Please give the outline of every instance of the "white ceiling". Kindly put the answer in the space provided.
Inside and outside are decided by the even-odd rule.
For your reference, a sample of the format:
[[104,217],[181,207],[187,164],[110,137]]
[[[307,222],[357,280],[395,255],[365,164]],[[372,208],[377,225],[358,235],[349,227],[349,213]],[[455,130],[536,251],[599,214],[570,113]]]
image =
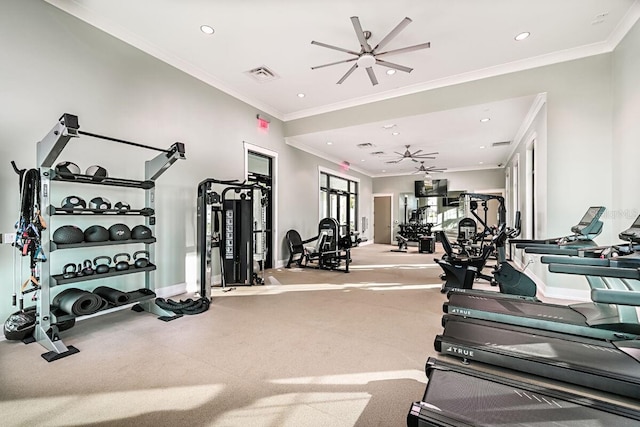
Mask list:
[[[638,0],[394,0],[183,0],[47,0],[48,2],[275,117],[285,121],[452,84],[611,51],[640,16]],[[493,167],[505,162],[513,147],[491,148],[492,142],[513,141],[533,105],[536,93],[529,97],[398,120],[391,123],[375,123],[290,138],[288,143],[335,161],[348,160],[353,168],[372,176],[410,173],[417,164],[406,160],[394,165],[384,163],[388,158],[372,156],[371,151],[402,152],[408,143],[411,151],[439,152],[437,159],[424,164],[456,170]],[[379,84],[373,87],[364,69],[359,68],[340,85],[336,84],[352,64],[341,64],[315,70],[310,67],[352,58],[350,54],[310,44],[312,40],[359,52],[360,47],[350,16],[358,16],[364,30],[372,31],[371,41],[374,46],[406,16],[414,20],[383,49],[391,50],[428,42],[432,48],[385,57],[389,61],[413,68],[411,73],[398,72],[390,77],[383,66],[373,65]],[[257,82],[246,71],[265,65],[280,78],[266,82]],[[528,39],[517,43],[513,37],[524,30],[532,33]],[[204,23],[216,29],[214,35],[205,35],[199,29]],[[387,124],[395,124],[399,135],[395,137],[381,127]],[[357,143],[374,143],[373,150],[357,148]],[[487,124],[478,122],[484,116],[492,118]]]

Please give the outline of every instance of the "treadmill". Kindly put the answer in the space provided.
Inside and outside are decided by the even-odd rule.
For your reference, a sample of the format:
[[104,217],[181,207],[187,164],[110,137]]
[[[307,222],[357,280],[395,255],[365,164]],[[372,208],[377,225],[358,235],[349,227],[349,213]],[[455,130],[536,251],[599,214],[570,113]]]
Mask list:
[[407,427],[430,426],[502,426],[507,425],[530,426],[550,425],[570,427],[611,426],[637,426],[640,422],[640,410],[590,398],[569,392],[565,392],[463,367],[429,357],[425,368],[428,379],[428,383],[422,400],[413,403],[407,417]]
[[[476,319],[464,318],[458,316],[444,315],[444,332],[436,337],[434,344],[436,351],[462,359],[466,363],[473,360],[548,378],[633,398],[640,399],[640,340],[606,341]],[[640,295],[635,302],[640,304]]]
[[[464,318],[457,316],[443,315],[444,332],[436,337],[434,344],[437,351],[468,361],[474,360],[565,382],[634,398],[640,400],[640,339],[608,341],[477,319]],[[640,280],[640,269],[550,264],[549,269],[556,268],[574,274]],[[593,289],[592,298],[595,302],[640,306],[640,291],[630,291]]]
[[[536,300],[515,299],[498,293],[469,293],[449,292],[449,301],[443,304],[443,311],[449,314],[569,334],[612,341],[634,339],[640,337],[640,320],[635,308],[626,305],[617,306],[607,302],[598,301],[569,305],[546,304]],[[640,291],[640,286],[628,279],[620,279],[597,276],[586,276],[590,286],[597,298],[610,291]],[[640,215],[630,228],[620,233],[619,237],[633,244],[640,243]],[[629,264],[622,260],[630,256],[621,256],[609,260],[590,258],[586,260],[596,262],[595,266],[608,266],[612,261],[616,264]],[[558,261],[565,265],[576,259],[574,257],[550,256],[543,259],[545,263]],[[576,271],[570,267],[561,267],[554,265],[549,271],[565,273]],[[640,257],[634,255],[634,260],[640,268]]]
[[557,255],[570,255],[568,256],[545,256],[541,257],[541,262],[547,264],[593,265],[594,266],[631,268],[640,266],[640,216],[638,216],[630,228],[620,233],[618,237],[627,243],[622,243],[611,246],[602,246],[600,247],[567,249]]
[[517,249],[535,248],[540,251],[539,253],[554,254],[556,249],[588,247],[594,247],[598,245],[592,240],[602,232],[603,223],[599,219],[607,208],[595,206],[589,207],[578,224],[571,227],[572,235],[548,239],[539,240],[533,239],[515,239],[510,241],[511,244],[515,244]]

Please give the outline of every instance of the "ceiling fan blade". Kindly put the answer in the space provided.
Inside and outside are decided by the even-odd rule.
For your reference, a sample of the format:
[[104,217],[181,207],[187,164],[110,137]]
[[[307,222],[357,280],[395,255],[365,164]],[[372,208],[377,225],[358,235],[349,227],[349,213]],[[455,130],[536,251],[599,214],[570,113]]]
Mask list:
[[372,85],[374,85],[374,86],[378,84],[378,80],[377,80],[376,76],[372,67],[367,67],[366,70],[371,81]]
[[357,58],[353,58],[345,60],[344,60],[317,66],[314,66],[310,68],[313,70],[330,66],[339,64],[351,62],[357,60]]
[[414,69],[407,67],[400,65],[377,59],[376,60],[376,64],[390,68],[409,73]]
[[423,155],[419,155],[417,156],[412,157],[415,159],[436,159],[436,157],[429,156]]
[[424,150],[420,149],[416,151],[412,154],[411,155],[411,156],[415,156],[419,154],[419,153],[423,151]]
[[392,55],[402,53],[411,52],[417,50],[428,48],[430,48],[430,42],[420,44],[416,45],[398,49],[392,50],[386,52],[378,53],[377,52],[376,57],[378,57],[386,55]]
[[351,50],[346,49],[316,41],[312,41],[311,44],[317,45],[323,47],[331,49],[336,50],[354,55],[359,55],[359,53]]
[[411,18],[405,17],[394,29],[383,38],[373,50],[381,49],[383,47],[400,33],[406,26],[412,22]]
[[416,158],[411,158],[412,161],[418,163],[418,160],[414,159]]
[[[429,156],[436,155],[440,154],[437,152],[430,152],[432,153],[427,153],[419,154],[421,155],[417,157],[425,156]],[[419,153],[417,152],[415,153],[413,154],[415,154]],[[423,150],[418,150],[421,151]]]
[[391,164],[395,164],[399,163],[402,159],[400,159],[398,160],[386,161],[385,163]]
[[366,39],[358,17],[354,16],[350,18],[352,22],[355,32],[364,52],[371,52],[372,50],[368,43]]
[[404,158],[405,156],[405,154],[403,153],[401,153],[394,151],[394,153]]
[[338,84],[342,84],[355,70],[358,66],[357,63],[353,65],[337,83]]

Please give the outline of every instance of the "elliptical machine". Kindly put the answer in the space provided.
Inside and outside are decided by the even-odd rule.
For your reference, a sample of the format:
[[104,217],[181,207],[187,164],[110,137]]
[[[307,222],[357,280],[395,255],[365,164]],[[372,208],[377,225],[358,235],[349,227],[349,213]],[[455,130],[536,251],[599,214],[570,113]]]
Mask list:
[[515,216],[514,227],[509,229],[507,228],[498,233],[494,241],[497,253],[498,263],[495,267],[493,273],[494,281],[499,287],[500,293],[529,297],[536,297],[537,287],[534,281],[519,268],[514,265],[513,261],[506,256],[506,241],[514,239],[521,234],[521,214],[518,210]]

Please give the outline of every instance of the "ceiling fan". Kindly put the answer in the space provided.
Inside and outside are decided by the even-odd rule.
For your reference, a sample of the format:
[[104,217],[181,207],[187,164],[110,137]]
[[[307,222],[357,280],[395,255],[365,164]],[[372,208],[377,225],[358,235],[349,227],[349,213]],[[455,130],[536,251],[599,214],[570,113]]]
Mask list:
[[406,149],[404,153],[394,152],[400,156],[400,158],[393,160],[388,161],[385,163],[398,163],[405,159],[410,159],[415,162],[418,162],[418,159],[436,159],[432,156],[440,153],[436,152],[419,154],[424,150],[418,150],[412,153],[409,149],[410,145],[405,145]]
[[347,53],[355,57],[348,59],[318,66],[311,67],[312,70],[343,63],[356,62],[340,79],[336,84],[341,84],[359,67],[365,68],[373,86],[378,85],[378,81],[372,67],[375,64],[389,68],[409,73],[414,69],[405,66],[385,61],[378,58],[380,57],[409,52],[430,47],[430,42],[420,44],[412,46],[381,52],[382,48],[385,46],[403,30],[412,20],[406,17],[374,47],[372,48],[369,42],[372,33],[369,31],[363,31],[358,16],[354,16],[350,18],[360,44],[361,48],[359,52],[315,41],[310,42],[313,44]]
[[422,161],[420,167],[415,167],[416,171],[412,173],[414,174],[423,173],[426,175],[430,174],[432,172],[441,172],[447,170],[446,168],[438,168],[434,166],[426,167],[424,165],[424,161]]

